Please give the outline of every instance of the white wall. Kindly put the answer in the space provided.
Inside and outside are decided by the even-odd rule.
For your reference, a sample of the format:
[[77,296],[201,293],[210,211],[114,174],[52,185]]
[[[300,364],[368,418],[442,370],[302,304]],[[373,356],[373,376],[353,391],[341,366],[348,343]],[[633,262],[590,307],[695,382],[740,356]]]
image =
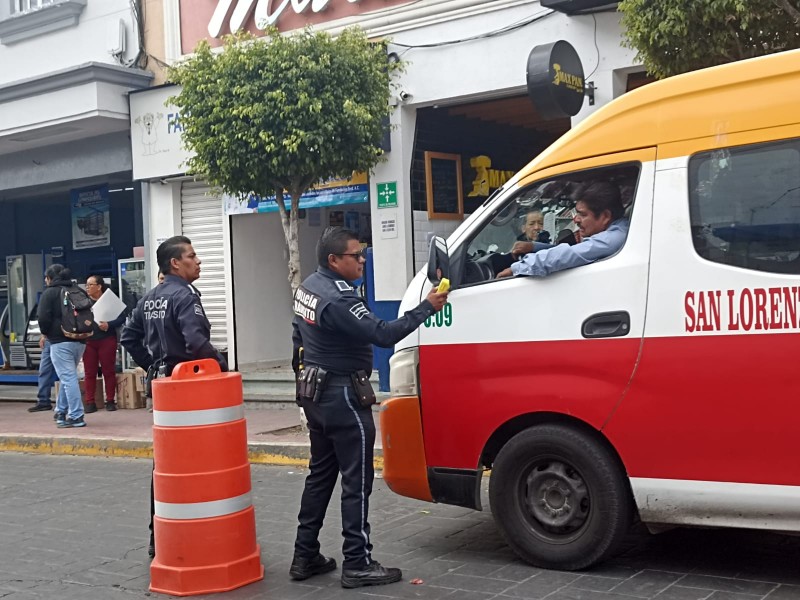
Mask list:
[[123,59],[128,60],[135,56],[138,51],[138,41],[129,0],[89,0],[81,14],[78,25],[37,36],[8,45],[0,44],[0,85],[22,79],[34,78],[44,74],[89,62],[95,62],[117,64],[107,50],[108,27],[115,26],[120,19],[124,22],[126,31],[127,49]]
[[[279,214],[274,213],[235,215],[231,217],[231,234],[233,242],[233,274],[237,352],[237,358],[240,369],[249,365],[290,364],[292,350],[291,335],[291,323],[293,316],[290,288],[287,277],[287,252]],[[308,226],[308,219],[299,221],[299,236],[301,260],[301,273],[304,278],[316,269],[315,249],[317,241],[327,221],[324,214],[319,226]]]
[[144,241],[149,245],[149,256],[153,258],[148,266],[150,271],[151,281],[155,283],[157,279],[158,266],[156,262],[156,250],[159,244],[169,237],[180,235],[182,231],[181,220],[181,186],[180,181],[165,183],[157,181],[149,183],[149,239]]

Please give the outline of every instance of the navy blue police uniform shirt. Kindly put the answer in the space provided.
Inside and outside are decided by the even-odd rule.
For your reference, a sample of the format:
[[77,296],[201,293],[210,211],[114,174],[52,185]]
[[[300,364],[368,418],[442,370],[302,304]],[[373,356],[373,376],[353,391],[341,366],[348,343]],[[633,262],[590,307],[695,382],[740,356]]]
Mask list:
[[151,290],[140,300],[123,330],[120,342],[140,367],[147,369],[159,358],[167,365],[168,373],[179,363],[206,358],[216,359],[224,372],[228,370],[226,361],[210,342],[210,325],[201,303],[199,292],[190,284],[176,275],[167,275],[164,281]]
[[426,300],[394,321],[385,321],[371,313],[350,282],[343,280],[340,275],[326,268],[318,267],[317,271],[304,280],[294,295],[293,344],[293,369],[297,372],[300,360],[298,348],[303,347],[302,361],[305,366],[318,366],[333,373],[345,375],[360,370],[372,373],[372,344],[390,348],[416,329],[435,312],[430,302]]

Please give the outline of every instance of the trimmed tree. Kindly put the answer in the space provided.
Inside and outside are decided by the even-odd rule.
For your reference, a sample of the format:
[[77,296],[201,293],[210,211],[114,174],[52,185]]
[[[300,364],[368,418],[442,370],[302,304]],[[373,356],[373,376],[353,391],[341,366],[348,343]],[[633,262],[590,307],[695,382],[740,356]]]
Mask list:
[[800,12],[797,0],[621,0],[619,7],[625,32],[623,45],[637,51],[637,59],[641,60],[649,73],[659,79],[689,71],[800,47]]
[[369,172],[383,157],[379,146],[390,110],[391,76],[402,65],[387,61],[385,45],[370,43],[359,28],[347,28],[336,39],[327,33],[308,31],[286,36],[271,28],[264,39],[245,34],[226,37],[221,52],[213,52],[205,40],[199,44],[191,58],[169,69],[170,80],[182,86],[181,92],[170,100],[180,108],[184,144],[194,155],[188,162],[189,172],[203,177],[213,186],[243,201],[253,194],[262,197],[275,196],[289,254],[288,277],[293,293],[301,282],[298,236],[298,215],[300,196],[320,181],[334,177],[349,177],[355,172]]

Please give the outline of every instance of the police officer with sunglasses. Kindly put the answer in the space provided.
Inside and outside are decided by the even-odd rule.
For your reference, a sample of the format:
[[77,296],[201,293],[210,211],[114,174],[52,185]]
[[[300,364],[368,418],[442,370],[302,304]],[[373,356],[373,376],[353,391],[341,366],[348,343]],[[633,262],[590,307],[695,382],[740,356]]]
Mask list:
[[362,277],[365,258],[356,233],[337,226],[324,232],[317,246],[318,270],[303,281],[294,296],[293,344],[293,367],[298,378],[298,402],[307,415],[311,447],[310,472],[306,479],[299,515],[299,522],[290,577],[298,581],[334,570],[337,562],[321,554],[318,537],[339,472],[342,477],[341,505],[343,537],[342,587],[349,588],[393,583],[403,578],[400,569],[385,567],[372,558],[368,510],[373,481],[373,449],[376,433],[371,407],[376,399],[369,382],[372,365],[372,345],[391,347],[419,327],[430,316],[443,308],[448,294],[433,289],[419,305],[394,321],[383,321],[372,313],[351,284]]

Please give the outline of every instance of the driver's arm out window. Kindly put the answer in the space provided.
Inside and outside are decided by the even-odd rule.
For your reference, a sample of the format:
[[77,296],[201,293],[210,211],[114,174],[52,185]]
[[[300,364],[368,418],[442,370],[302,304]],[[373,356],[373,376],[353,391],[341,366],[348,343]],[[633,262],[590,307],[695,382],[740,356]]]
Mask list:
[[[640,167],[637,163],[587,170],[537,182],[523,189],[492,213],[467,246],[462,286],[491,281],[520,258],[511,254],[512,248],[532,248],[535,253],[548,252],[555,246],[560,247],[549,255],[553,258],[560,254],[557,271],[564,265],[574,266],[609,256],[618,251],[627,234],[627,224],[630,214]],[[586,213],[586,204],[596,204],[597,195],[604,195],[611,210],[597,222],[582,222],[581,213]],[[612,240],[609,248],[587,253],[588,246],[571,249],[560,244],[572,246],[582,242],[582,229],[594,235],[605,232],[595,239],[598,247],[603,239]],[[583,194],[584,200],[578,211],[576,207]],[[589,258],[577,259],[576,254],[584,254]]]

